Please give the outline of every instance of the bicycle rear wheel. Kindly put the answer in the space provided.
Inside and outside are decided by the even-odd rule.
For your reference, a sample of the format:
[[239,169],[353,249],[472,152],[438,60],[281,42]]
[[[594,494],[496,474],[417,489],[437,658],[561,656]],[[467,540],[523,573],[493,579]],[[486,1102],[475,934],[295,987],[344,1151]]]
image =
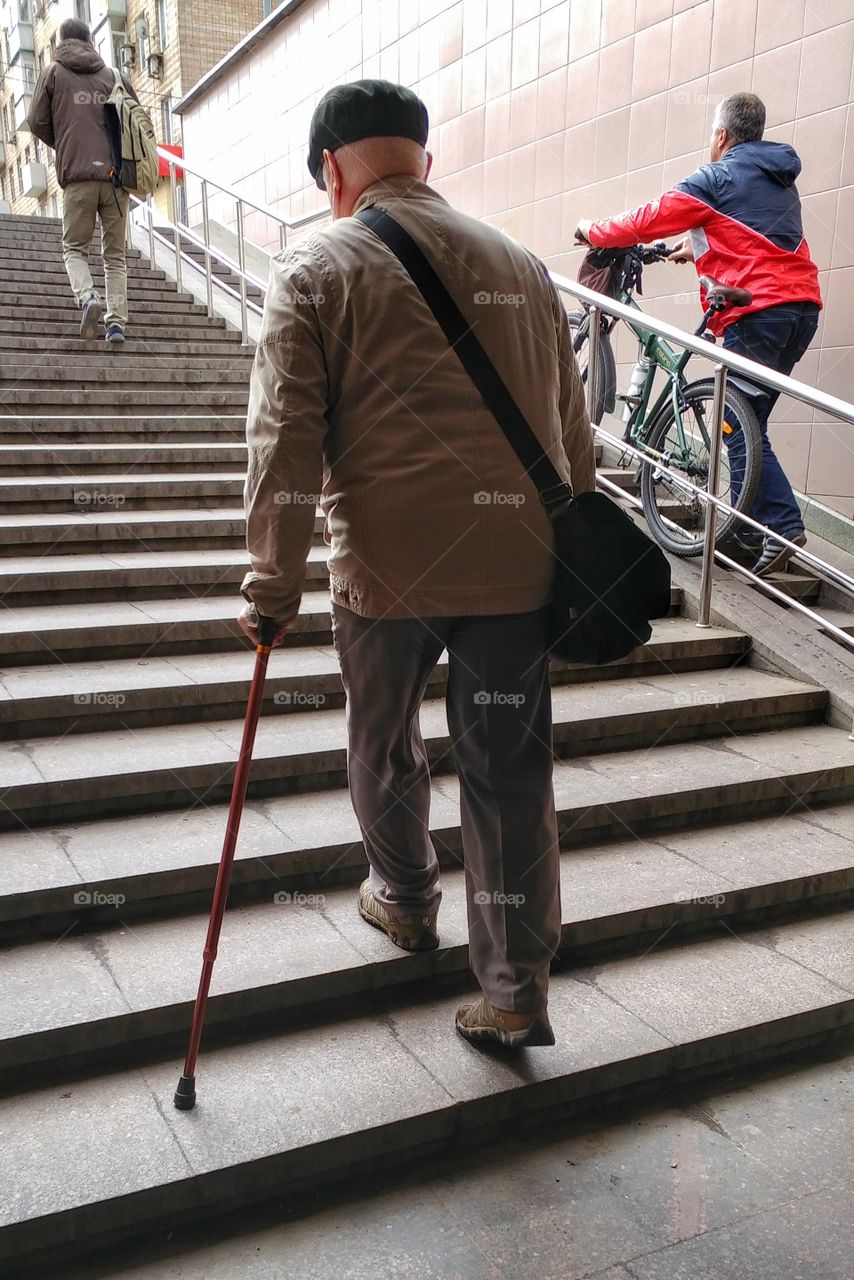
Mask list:
[[[612,413],[615,407],[616,373],[615,358],[608,334],[600,330],[599,357],[595,389],[594,405],[590,420],[598,426],[606,413]],[[581,377],[586,392],[589,348],[589,314],[582,309],[568,313],[568,320],[572,337],[573,348]]]
[[[644,444],[662,455],[661,462],[703,490],[707,489],[710,466],[710,446],[714,381],[702,380],[685,387],[681,393],[681,417],[685,445],[679,437],[672,400],[661,412],[652,425]],[[641,471],[641,493],[644,511],[654,537],[664,549],[680,557],[698,556],[704,548],[705,503],[678,481],[660,471],[655,461],[644,462]],[[757,418],[746,396],[730,384],[725,392],[724,443],[717,495],[738,510],[748,513],[756,496],[762,465],[762,438]],[[716,546],[729,537],[740,524],[736,516],[715,510]],[[743,476],[739,486],[738,477],[743,457]]]

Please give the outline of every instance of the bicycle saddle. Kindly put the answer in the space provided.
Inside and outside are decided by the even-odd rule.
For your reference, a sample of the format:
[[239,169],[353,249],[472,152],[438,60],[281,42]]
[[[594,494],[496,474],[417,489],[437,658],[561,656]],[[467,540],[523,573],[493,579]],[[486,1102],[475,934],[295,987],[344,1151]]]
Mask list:
[[749,291],[724,285],[709,276],[702,275],[699,282],[706,291],[709,305],[719,307],[729,306],[742,307],[750,305],[753,299],[753,295]]

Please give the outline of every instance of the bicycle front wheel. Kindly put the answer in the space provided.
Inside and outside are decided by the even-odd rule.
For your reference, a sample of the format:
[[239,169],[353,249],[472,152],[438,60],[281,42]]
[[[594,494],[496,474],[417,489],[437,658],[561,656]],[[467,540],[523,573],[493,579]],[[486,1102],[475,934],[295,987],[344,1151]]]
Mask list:
[[[698,556],[704,548],[705,503],[680,481],[663,472],[657,461],[703,490],[708,488],[714,383],[705,379],[683,388],[679,395],[679,422],[672,401],[662,410],[652,425],[643,445],[656,453],[656,460],[644,461],[641,473],[641,493],[644,511],[654,537],[666,551],[681,557]],[[724,439],[717,495],[738,510],[748,514],[757,493],[762,463],[762,440],[758,421],[746,395],[729,385],[725,396]],[[717,546],[737,530],[738,517],[715,509],[715,541]]]
[[[615,405],[616,377],[616,367],[614,353],[607,333],[600,330],[599,356],[591,421],[598,426],[606,413],[613,413]],[[582,310],[567,313],[572,339],[573,349],[583,385],[587,390],[589,343],[589,313]]]

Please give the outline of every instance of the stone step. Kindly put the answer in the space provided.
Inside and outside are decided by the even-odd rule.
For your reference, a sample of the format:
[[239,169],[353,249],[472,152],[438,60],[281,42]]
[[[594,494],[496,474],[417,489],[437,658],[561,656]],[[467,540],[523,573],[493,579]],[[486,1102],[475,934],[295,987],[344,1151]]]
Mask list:
[[[4,276],[4,282],[8,287],[8,295],[23,305],[39,305],[28,300],[36,296],[64,303],[69,299],[76,308],[78,304],[71,293],[67,275],[61,267],[54,272],[8,271]],[[186,292],[178,292],[176,285],[162,274],[158,277],[146,269],[140,267],[128,270],[128,289],[130,298],[141,297],[183,302],[194,301],[193,294]],[[94,286],[104,297],[105,281],[103,273],[92,272]]]
[[[723,738],[660,744],[650,748],[606,751],[587,759],[556,759],[554,785],[563,848],[580,848],[604,840],[624,840],[630,832],[641,850],[653,844],[668,848],[673,830],[697,831],[729,822],[798,813],[820,832],[829,830],[849,840],[851,832],[834,818],[828,806],[848,804],[854,795],[854,758],[845,732],[824,724]],[[57,939],[67,928],[116,922],[115,895],[122,898],[121,919],[208,908],[226,825],[228,804],[206,795],[203,804],[186,803],[182,812],[152,810],[123,817],[100,817],[93,806],[80,817],[35,828],[25,823],[0,834],[0,937],[40,933]],[[230,902],[268,900],[274,890],[322,891],[357,880],[365,864],[361,836],[345,786],[249,799],[241,825]],[[461,848],[458,783],[454,774],[433,776],[430,831],[443,868],[456,869]],[[716,841],[722,857],[734,856],[732,845]],[[770,845],[766,854],[773,863],[777,846]]]
[[164,479],[183,471],[227,473],[245,471],[247,453],[245,444],[211,442],[178,444],[162,441],[156,444],[106,444],[20,445],[0,444],[0,486],[4,476],[42,485],[48,477],[64,484],[76,483],[79,476],[96,475],[100,481],[108,473],[138,481],[141,475],[159,476]]
[[54,386],[50,385],[18,389],[13,385],[0,383],[0,416],[15,408],[29,408],[29,412],[56,412],[56,406],[62,406],[67,414],[79,413],[81,407],[89,406],[95,409],[109,410],[124,406],[133,412],[139,412],[145,408],[155,406],[173,408],[177,405],[186,405],[202,412],[225,406],[246,406],[248,398],[248,379],[247,384],[239,388],[220,391],[209,385],[198,391],[183,389],[129,389],[120,383],[109,389]]
[[[0,595],[5,595],[6,603],[14,606],[67,603],[84,600],[148,599],[183,590],[193,596],[228,593],[233,597],[249,567],[244,549],[152,550],[141,547],[137,552],[114,552],[109,556],[90,554],[67,556],[47,554],[29,557],[5,557],[0,560]],[[307,566],[307,582],[310,588],[329,583],[325,548],[315,547],[310,550]]]
[[244,359],[248,364],[254,357],[254,348],[241,346],[239,333],[235,330],[217,329],[203,340],[187,342],[178,338],[179,330],[173,330],[174,337],[161,339],[153,338],[147,339],[144,346],[140,343],[138,330],[134,329],[121,351],[121,355],[114,349],[103,351],[89,345],[83,346],[78,332],[72,337],[21,337],[19,333],[0,333],[0,352],[27,352],[31,354],[43,353],[95,360],[108,357],[112,359],[148,360],[153,356],[166,356],[177,361],[199,357],[217,357],[232,360]]
[[784,1058],[795,1050],[827,1041],[854,1023],[854,998],[850,989],[851,913],[840,912],[820,918],[703,939],[557,972],[550,989],[550,1014],[558,1043],[510,1057],[480,1052],[455,1035],[452,1024],[460,993],[413,1001],[406,991],[345,1010],[317,1025],[292,1025],[250,1042],[213,1047],[199,1059],[197,1109],[191,1114],[175,1112],[172,1099],[181,1064],[174,1053],[149,1064],[10,1096],[0,1103],[0,1120],[9,1167],[0,1252],[8,1270],[36,1266],[41,1274],[56,1274],[73,1256],[142,1232],[164,1231],[206,1213],[212,1215],[265,1198],[333,1185],[411,1162],[414,1148],[449,1153],[498,1135],[534,1116],[540,1124],[598,1095],[621,1097],[633,1089],[666,1091],[686,1077]]
[[[97,731],[80,736],[0,742],[0,774],[6,782],[0,827],[51,822],[98,814],[106,815],[211,802],[226,797],[243,727],[238,719],[183,724],[179,733],[173,725]],[[556,688],[553,692],[555,752],[563,758],[706,737],[733,739],[735,735],[814,723],[823,717],[827,702],[826,690],[746,668],[660,675],[648,680],[594,681]],[[308,710],[283,710],[260,721],[255,747],[251,793],[256,796],[298,792],[343,784],[346,774],[346,731],[342,712],[326,708],[319,695],[307,695]],[[430,763],[446,772],[451,769],[450,746],[443,700],[425,701],[420,720]],[[277,664],[286,669],[288,654],[277,655]]]
[[153,381],[163,381],[163,373],[179,380],[185,371],[238,375],[248,382],[251,372],[254,352],[239,345],[201,353],[187,351],[175,352],[174,346],[169,354],[151,352],[137,344],[135,350],[126,350],[125,346],[102,343],[91,345],[78,340],[68,352],[63,352],[59,368],[53,362],[58,353],[55,349],[28,353],[28,358],[18,360],[16,372],[22,378],[31,367],[35,373],[27,376],[56,381],[66,377],[68,382],[76,382],[79,373],[86,378],[108,374],[114,379],[125,378],[137,382],[147,369]]
[[[55,336],[62,338],[79,331],[82,316],[78,306],[74,302],[65,309],[49,311],[39,307],[0,307],[0,332],[18,334],[30,327],[36,331],[32,333],[33,348],[37,349],[41,340]],[[159,335],[173,333],[179,337],[186,337],[185,329],[225,329],[225,321],[219,316],[209,316],[202,306],[194,310],[177,305],[167,313],[159,306],[137,308],[137,314],[130,317],[127,334],[138,338],[155,338]],[[31,326],[26,321],[34,321]]]
[[96,451],[106,444],[128,443],[140,446],[164,443],[240,443],[245,441],[246,411],[234,409],[210,411],[201,406],[180,414],[170,413],[167,408],[159,407],[135,412],[132,406],[121,406],[121,414],[113,407],[88,414],[52,412],[46,415],[30,410],[15,413],[0,409],[0,441],[7,445],[32,446],[35,440],[45,445],[80,443]]
[[[244,716],[251,678],[251,661],[247,658],[246,643],[236,645],[232,639],[228,651],[161,657],[147,653],[140,659],[62,662],[46,670],[42,664],[3,670],[0,685],[0,737],[22,737],[107,728],[116,724],[136,726]],[[741,662],[749,650],[748,636],[724,629],[700,630],[689,619],[671,618],[656,622],[651,640],[628,659],[600,668],[553,663],[551,672],[553,685],[623,678],[653,678],[657,675],[729,667]],[[344,701],[338,661],[332,646],[292,648],[268,675],[264,703],[265,713],[299,710],[309,698],[320,698],[324,708],[341,707]],[[447,661],[443,658],[430,683],[434,695],[445,689]],[[52,645],[49,631],[42,639],[48,654]],[[237,609],[233,604],[229,617],[232,621]]]
[[[169,654],[211,652],[234,648],[234,641],[243,639],[235,620],[239,602],[231,591],[224,595],[186,595],[182,598],[127,600],[116,600],[114,593],[104,600],[17,607],[0,612],[0,664],[7,666],[144,657]],[[329,590],[308,589],[303,593],[300,610],[284,646],[304,643],[331,644]],[[671,609],[678,614],[681,602],[680,590],[673,588]],[[676,662],[676,652],[671,650],[667,661]]]
[[[21,304],[8,304],[8,295],[4,295],[4,303],[0,307],[0,317],[10,319],[52,320],[61,322],[71,316],[80,316],[80,309],[76,300],[70,293],[66,296],[50,292],[21,293]],[[177,316],[194,315],[209,319],[206,309],[203,305],[192,301],[192,295],[179,295],[173,292],[160,298],[146,296],[130,297],[134,315],[150,316],[159,315],[172,319],[172,323],[178,323]]]
[[[825,815],[788,815],[671,834],[665,843],[640,843],[633,837],[561,854],[562,935],[560,953],[564,965],[655,944],[667,933],[670,945],[700,931],[782,919],[794,907],[845,907],[854,893],[854,803],[830,811],[842,834],[816,827]],[[8,1084],[26,1070],[28,1080],[63,1077],[75,1072],[169,1044],[178,1052],[190,1021],[197,982],[196,968],[209,913],[136,919],[128,926],[123,904],[113,908],[114,923],[76,928],[59,939],[27,940],[0,950],[0,980],[5,997],[0,1018],[0,1084]],[[464,873],[461,869],[443,870],[439,951],[414,957],[397,950],[357,918],[355,886],[368,864],[350,866],[353,882],[321,891],[279,887],[269,879],[263,899],[228,907],[208,1010],[205,1041],[208,1048],[225,1032],[245,1031],[249,1022],[327,1017],[333,1000],[357,1000],[417,984],[419,999],[430,999],[430,986],[466,973],[469,958]],[[88,890],[67,891],[70,909]],[[79,997],[69,1005],[69,986]]]
[[[146,496],[146,485],[124,478],[85,478],[56,486],[66,497],[49,504],[48,511],[25,510],[0,516],[0,571],[7,555],[19,555],[21,551],[43,549],[48,553],[67,555],[107,553],[110,549],[168,549],[218,547],[242,547],[245,540],[245,520],[242,506],[234,505],[243,492],[243,476],[224,481],[217,475],[184,478],[159,483],[153,477],[150,488],[167,490],[163,496]],[[320,542],[325,522],[320,515],[315,522],[316,539]],[[0,482],[0,493],[7,494],[11,486]],[[192,509],[185,504],[195,496],[197,502]]]
[[118,355],[114,358],[122,363],[120,368],[110,368],[112,355],[104,342],[97,350],[97,363],[81,361],[74,365],[48,363],[47,357],[42,357],[36,362],[22,362],[15,373],[0,380],[0,394],[9,398],[10,391],[16,394],[24,390],[44,390],[51,394],[56,390],[82,391],[99,390],[104,386],[119,387],[129,395],[146,386],[153,391],[171,387],[220,387],[232,390],[239,387],[248,393],[250,370],[242,360],[231,366],[225,357],[217,364],[195,366],[183,361],[180,365],[165,366],[156,360],[127,360]]

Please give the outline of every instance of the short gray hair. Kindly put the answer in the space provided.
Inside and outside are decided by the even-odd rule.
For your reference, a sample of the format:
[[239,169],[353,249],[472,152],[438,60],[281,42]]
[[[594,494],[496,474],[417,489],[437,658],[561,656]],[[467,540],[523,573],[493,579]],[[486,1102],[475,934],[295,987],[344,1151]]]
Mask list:
[[716,114],[715,129],[726,129],[731,145],[751,141],[761,140],[764,132],[766,119],[766,107],[759,97],[751,93],[739,93],[730,96],[719,104]]

